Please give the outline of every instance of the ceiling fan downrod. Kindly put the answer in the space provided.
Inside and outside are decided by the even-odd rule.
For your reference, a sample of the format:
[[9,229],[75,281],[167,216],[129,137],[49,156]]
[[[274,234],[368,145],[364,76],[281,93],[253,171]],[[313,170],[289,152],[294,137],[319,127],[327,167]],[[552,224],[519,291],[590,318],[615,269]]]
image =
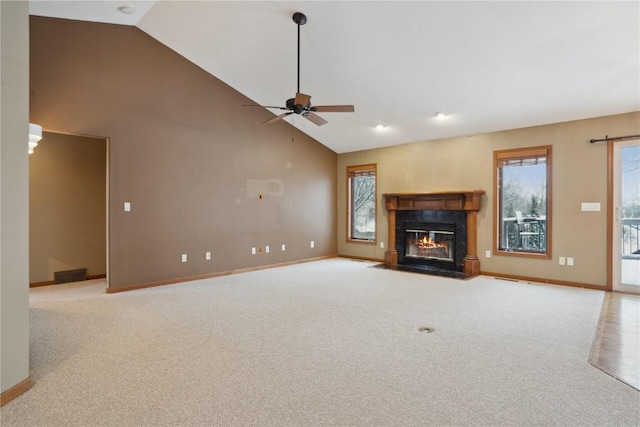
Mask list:
[[300,91],[300,26],[304,25],[307,21],[307,16],[300,12],[296,12],[293,16],[293,20],[297,25],[297,93],[301,92]]

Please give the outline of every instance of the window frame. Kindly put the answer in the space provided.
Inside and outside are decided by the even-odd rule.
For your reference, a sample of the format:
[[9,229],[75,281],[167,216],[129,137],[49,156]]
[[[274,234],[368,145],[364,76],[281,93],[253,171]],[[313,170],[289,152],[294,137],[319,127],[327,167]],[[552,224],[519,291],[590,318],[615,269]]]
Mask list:
[[[377,241],[377,233],[378,229],[377,218],[378,206],[377,188],[378,184],[377,175],[377,163],[367,164],[351,166],[346,166],[346,197],[347,201],[346,224],[347,228],[346,233],[346,238],[347,242],[354,243],[376,245]],[[366,239],[356,238],[352,236],[352,202],[351,179],[352,175],[359,172],[372,172],[375,179],[374,192],[374,239]]]
[[[503,256],[522,257],[538,259],[552,259],[552,201],[553,197],[552,184],[552,145],[529,147],[511,149],[499,150],[494,151],[493,162],[494,175],[493,179],[494,199],[493,242],[493,254]],[[536,252],[521,250],[507,250],[500,248],[501,234],[501,202],[502,194],[499,180],[500,176],[499,170],[501,162],[505,160],[513,160],[544,156],[546,157],[546,219],[545,232],[546,252]]]

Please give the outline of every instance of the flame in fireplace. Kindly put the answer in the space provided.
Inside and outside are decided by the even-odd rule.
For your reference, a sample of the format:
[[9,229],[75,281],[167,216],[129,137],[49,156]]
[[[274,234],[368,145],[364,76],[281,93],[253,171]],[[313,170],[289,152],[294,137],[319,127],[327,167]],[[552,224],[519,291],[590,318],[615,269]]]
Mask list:
[[448,245],[443,243],[436,243],[434,239],[430,237],[424,236],[423,238],[418,240],[417,245],[418,243],[418,248],[423,248],[427,249],[436,248],[444,248],[448,250]]

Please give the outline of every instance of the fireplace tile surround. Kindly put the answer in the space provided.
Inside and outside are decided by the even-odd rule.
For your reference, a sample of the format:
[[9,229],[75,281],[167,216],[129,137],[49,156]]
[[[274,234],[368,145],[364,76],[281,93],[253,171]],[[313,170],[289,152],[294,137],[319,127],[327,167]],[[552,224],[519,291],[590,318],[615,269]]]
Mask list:
[[[480,262],[477,256],[477,215],[481,206],[481,196],[486,193],[482,190],[469,190],[467,191],[451,191],[427,193],[393,193],[383,194],[386,209],[388,213],[388,248],[385,254],[385,266],[390,268],[414,270],[415,266],[425,268],[425,273],[430,268],[445,271],[450,271],[452,277],[460,277],[455,274],[465,277],[478,275],[480,271]],[[432,225],[443,224],[443,228],[455,230],[455,247],[453,263],[440,260],[420,260],[413,257],[405,257],[404,236],[406,228],[414,228],[423,224]]]

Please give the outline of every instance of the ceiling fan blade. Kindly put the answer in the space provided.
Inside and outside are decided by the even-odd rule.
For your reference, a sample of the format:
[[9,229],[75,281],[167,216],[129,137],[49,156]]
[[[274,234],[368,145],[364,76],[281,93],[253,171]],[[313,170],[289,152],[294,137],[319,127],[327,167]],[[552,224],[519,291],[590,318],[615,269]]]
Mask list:
[[295,105],[300,105],[304,107],[305,107],[309,104],[311,97],[312,96],[300,93],[296,93],[295,101]]
[[294,112],[287,112],[274,117],[262,123],[265,124],[270,124],[281,120],[287,116],[293,113]]
[[355,110],[354,106],[352,105],[326,105],[324,106],[313,106],[310,108],[312,111],[321,112],[354,112]]
[[321,126],[328,123],[329,122],[312,112],[308,112],[302,115],[304,117],[309,120],[315,124],[319,126]]

